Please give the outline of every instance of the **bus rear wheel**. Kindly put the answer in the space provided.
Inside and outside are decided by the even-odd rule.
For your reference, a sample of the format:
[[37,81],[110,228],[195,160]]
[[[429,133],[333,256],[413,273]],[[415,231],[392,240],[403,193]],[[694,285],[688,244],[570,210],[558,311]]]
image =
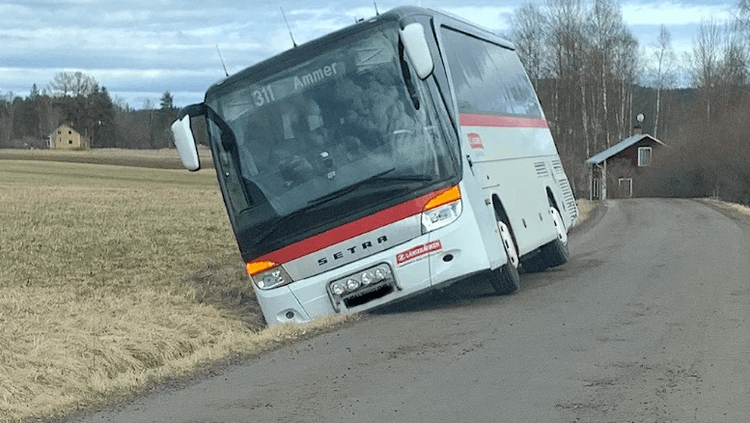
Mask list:
[[499,219],[497,223],[506,257],[506,263],[500,267],[491,271],[490,282],[497,295],[508,295],[520,289],[520,277],[518,271],[519,259],[517,251],[511,235],[509,227]]
[[556,229],[557,235],[556,239],[542,247],[542,252],[545,257],[547,266],[550,267],[555,267],[566,263],[569,259],[570,254],[569,252],[567,231],[564,225],[562,217],[556,207],[550,207],[550,214]]
[[567,232],[560,214],[556,207],[551,206],[549,211],[556,231],[556,238],[540,248],[538,253],[525,260],[523,264],[523,271],[531,273],[536,272],[540,272],[550,267],[560,266],[569,260],[569,252]]

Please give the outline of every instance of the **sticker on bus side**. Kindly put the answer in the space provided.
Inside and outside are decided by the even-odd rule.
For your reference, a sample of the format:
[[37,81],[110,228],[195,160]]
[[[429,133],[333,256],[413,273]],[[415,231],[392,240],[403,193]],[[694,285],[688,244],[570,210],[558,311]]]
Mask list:
[[439,239],[434,241],[416,246],[406,251],[397,254],[396,259],[397,265],[401,265],[408,262],[428,255],[434,252],[442,250],[442,245]]
[[483,142],[481,138],[480,134],[473,132],[468,132],[467,135],[470,146],[473,149],[479,149],[483,150],[484,149]]
[[475,132],[467,132],[467,136],[470,147],[472,149],[473,153],[477,158],[485,156],[485,151],[483,141],[480,134]]

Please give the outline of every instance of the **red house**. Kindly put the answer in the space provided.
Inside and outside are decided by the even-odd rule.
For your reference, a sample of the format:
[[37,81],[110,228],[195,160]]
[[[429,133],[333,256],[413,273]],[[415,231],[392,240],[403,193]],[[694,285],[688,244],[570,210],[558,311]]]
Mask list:
[[591,188],[590,195],[591,199],[624,198],[632,197],[638,190],[638,177],[643,167],[651,166],[653,150],[666,144],[647,134],[638,134],[626,138],[617,144],[587,159],[586,163],[591,165]]

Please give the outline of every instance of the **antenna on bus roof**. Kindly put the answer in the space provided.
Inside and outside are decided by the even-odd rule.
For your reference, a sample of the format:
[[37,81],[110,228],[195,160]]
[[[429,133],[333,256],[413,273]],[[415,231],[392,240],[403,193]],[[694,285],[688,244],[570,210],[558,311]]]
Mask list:
[[379,13],[377,5],[376,0],[373,0],[373,2],[375,10],[376,16],[379,16]]
[[217,42],[216,47],[222,66],[226,76],[228,77],[229,75],[219,48],[218,44]]
[[284,20],[287,26],[293,45],[293,47],[297,48],[297,44],[295,40],[294,39],[291,28],[290,27],[286,17],[282,6],[280,6],[281,12]]

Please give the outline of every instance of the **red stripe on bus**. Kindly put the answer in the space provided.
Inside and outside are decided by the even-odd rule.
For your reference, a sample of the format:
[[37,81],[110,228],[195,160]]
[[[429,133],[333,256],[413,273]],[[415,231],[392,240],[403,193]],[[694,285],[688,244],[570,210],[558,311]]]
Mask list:
[[371,231],[399,221],[422,212],[425,205],[433,198],[447,189],[443,189],[425,195],[348,223],[308,238],[267,254],[251,261],[258,261],[267,260],[282,264],[296,259]]
[[460,114],[459,119],[460,125],[465,126],[490,127],[506,127],[529,128],[548,128],[546,120],[539,118],[531,118],[511,116],[485,115],[473,114]]

